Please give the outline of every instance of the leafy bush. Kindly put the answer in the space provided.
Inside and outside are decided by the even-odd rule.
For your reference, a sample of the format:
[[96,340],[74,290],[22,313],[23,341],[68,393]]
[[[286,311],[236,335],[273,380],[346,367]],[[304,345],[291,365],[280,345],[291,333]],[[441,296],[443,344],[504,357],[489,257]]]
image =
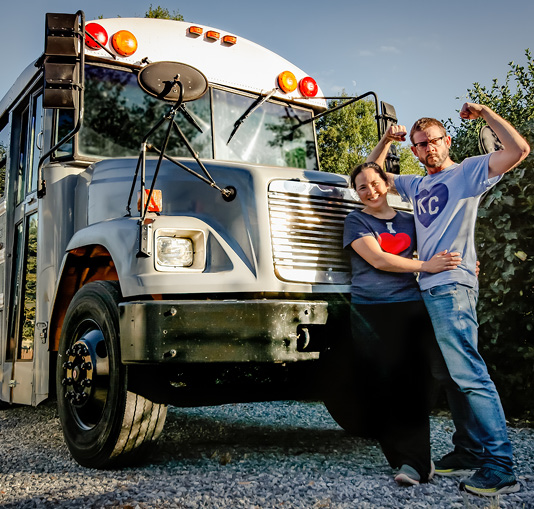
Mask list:
[[[480,339],[479,346],[501,395],[504,406],[509,416],[530,419],[534,417],[534,167],[534,157],[532,152],[521,166],[506,174],[501,181],[484,196],[480,204],[476,235],[478,256],[481,262],[479,307]],[[505,83],[501,85],[495,79],[489,89],[477,83],[468,91],[469,101],[487,105],[517,128],[534,148],[534,64],[530,51],[526,50],[527,63],[524,67],[510,61]],[[478,134],[484,124],[483,120],[471,121],[461,121],[460,127],[455,127],[449,119],[447,127],[453,136],[451,154],[452,160],[459,161],[466,157],[478,154]]]

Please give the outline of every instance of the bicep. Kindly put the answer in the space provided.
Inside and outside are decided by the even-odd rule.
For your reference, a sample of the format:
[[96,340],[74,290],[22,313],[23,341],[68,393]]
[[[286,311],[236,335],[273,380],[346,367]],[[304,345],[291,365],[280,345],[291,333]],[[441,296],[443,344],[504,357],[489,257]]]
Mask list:
[[504,150],[501,150],[491,153],[488,164],[488,178],[492,178],[497,176],[502,175],[512,169],[519,164],[518,158],[514,155]]

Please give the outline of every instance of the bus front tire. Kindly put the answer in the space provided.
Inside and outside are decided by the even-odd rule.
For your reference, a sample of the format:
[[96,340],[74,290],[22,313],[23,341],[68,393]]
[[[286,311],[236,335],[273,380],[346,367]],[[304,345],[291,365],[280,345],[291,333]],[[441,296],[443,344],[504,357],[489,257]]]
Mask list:
[[56,372],[58,412],[67,446],[75,460],[83,466],[93,468],[107,468],[124,464],[131,461],[157,440],[163,428],[167,411],[166,404],[157,404],[130,390],[128,386],[128,367],[120,362],[118,303],[122,300],[118,281],[97,281],[85,285],[77,292],[67,310],[61,334]]

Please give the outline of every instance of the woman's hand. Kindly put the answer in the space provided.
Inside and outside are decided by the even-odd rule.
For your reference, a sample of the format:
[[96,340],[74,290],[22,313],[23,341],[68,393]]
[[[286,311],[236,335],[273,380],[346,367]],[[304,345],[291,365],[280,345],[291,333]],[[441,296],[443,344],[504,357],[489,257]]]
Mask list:
[[448,270],[453,270],[461,263],[462,259],[459,252],[454,252],[450,253],[446,250],[434,255],[429,261],[424,261],[421,268],[421,272],[437,273]]

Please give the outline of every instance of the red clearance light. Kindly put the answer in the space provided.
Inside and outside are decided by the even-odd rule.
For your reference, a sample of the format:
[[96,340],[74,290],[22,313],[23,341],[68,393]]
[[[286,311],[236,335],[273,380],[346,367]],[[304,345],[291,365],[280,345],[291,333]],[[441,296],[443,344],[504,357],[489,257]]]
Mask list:
[[220,33],[216,31],[211,30],[207,32],[206,33],[206,37],[210,39],[217,40],[220,38]]
[[318,86],[316,82],[313,78],[309,77],[305,77],[300,81],[299,85],[299,89],[302,95],[306,97],[316,97],[318,90]]
[[202,35],[203,32],[203,28],[196,26],[190,26],[189,29],[189,33],[193,35]]
[[282,91],[286,93],[292,92],[296,90],[298,84],[295,76],[292,72],[288,71],[283,71],[285,72],[280,73],[278,77],[278,83]]
[[231,45],[233,45],[237,43],[237,37],[235,36],[230,35],[226,35],[222,38],[222,42]]
[[119,55],[124,56],[131,56],[137,50],[138,44],[136,39],[134,35],[130,32],[126,30],[122,30],[115,33],[112,37],[112,45],[114,49]]
[[90,34],[102,44],[103,46],[107,44],[108,40],[108,35],[106,31],[100,24],[96,23],[88,23],[85,28],[86,32],[85,43],[88,48],[93,49],[100,49],[100,46],[93,40],[86,34]]
[[[161,190],[154,189],[151,196],[150,202],[148,206],[148,212],[162,212],[162,194]],[[138,211],[141,211],[141,194],[138,190],[138,201],[137,203]],[[144,208],[146,205],[146,201],[148,197],[150,190],[145,188],[145,199],[143,205]]]

